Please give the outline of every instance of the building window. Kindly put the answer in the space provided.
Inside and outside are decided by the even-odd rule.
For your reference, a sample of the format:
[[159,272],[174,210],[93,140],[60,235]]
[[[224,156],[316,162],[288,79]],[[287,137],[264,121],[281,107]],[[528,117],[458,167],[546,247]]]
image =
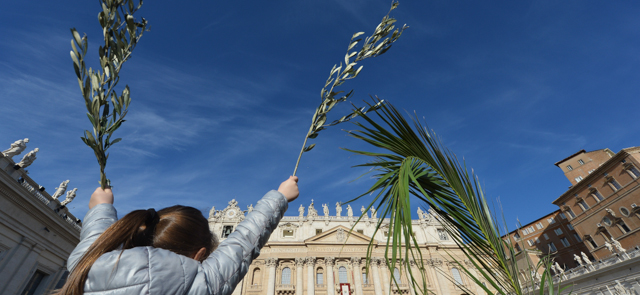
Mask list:
[[557,250],[556,246],[552,243],[554,242],[552,242],[548,244],[548,249],[549,247],[550,252],[556,252]]
[[548,218],[547,220],[549,224],[551,224],[555,223],[555,219],[553,218]]
[[545,240],[549,240],[549,236],[545,233],[543,235],[545,239]]
[[571,219],[575,218],[576,216],[570,208],[567,208],[565,212],[571,217]]
[[569,169],[569,171],[573,170],[572,166],[571,165],[567,165],[566,167],[568,171]]
[[401,276],[400,272],[398,268],[395,268],[394,271],[394,279],[399,285],[401,282]]
[[540,222],[536,224],[536,227],[539,229],[543,229],[543,224]]
[[365,284],[369,284],[369,280],[368,278],[366,269],[363,268],[361,271],[362,275],[362,283]]
[[290,285],[291,283],[291,270],[289,267],[285,267],[282,271],[281,284],[284,285]]
[[361,229],[356,231],[359,232],[357,233],[364,234],[364,231]]
[[614,191],[617,191],[621,189],[622,188],[620,184],[612,177],[608,178],[609,182],[608,182],[611,187]]
[[286,230],[283,230],[283,237],[293,237],[294,233],[293,230],[288,229],[284,229]]
[[441,229],[437,229],[437,232],[440,240],[448,240],[448,237],[445,231],[446,230]]
[[568,240],[567,241],[566,237],[564,237],[560,239],[564,247],[568,247],[570,244]]
[[631,214],[630,213],[628,209],[624,207],[622,207],[618,210],[620,210],[621,214],[627,217]]
[[563,232],[561,228],[558,228],[553,231],[557,234],[555,235],[559,235],[563,234]]
[[348,283],[348,280],[347,271],[346,267],[342,266],[338,268],[338,275],[339,283]]
[[589,208],[589,207],[585,201],[581,199],[577,202],[579,206],[580,206],[583,211],[583,212],[588,210]]
[[459,272],[458,269],[454,267],[454,268],[451,269],[451,271],[454,281],[457,285],[463,285],[463,282]]
[[538,244],[540,243],[540,241],[538,237],[535,238],[535,243]]
[[316,235],[320,234],[321,232],[322,234],[322,229],[316,229]]
[[35,293],[40,284],[47,275],[47,274],[38,270],[36,270],[34,274],[32,276],[28,283],[25,287],[21,294],[24,294],[31,295]]
[[323,276],[323,270],[322,268],[318,268],[316,274],[316,284],[321,285],[325,284],[324,283]]
[[576,233],[573,234],[573,235],[575,239],[577,242],[581,242],[582,240],[578,234]]
[[604,200],[604,197],[600,194],[598,190],[594,188],[592,191],[591,195],[593,196],[597,203]]
[[597,248],[598,246],[591,236],[587,235],[586,237],[585,235],[585,239],[588,243],[593,249]]
[[233,231],[233,226],[227,225],[228,226],[224,226],[223,229],[221,237],[223,238],[227,238]]
[[627,169],[631,175],[634,179],[640,177],[640,171],[633,165],[629,165]]
[[260,268],[255,268],[253,272],[252,279],[252,285],[261,285],[261,272]]
[[573,226],[571,224],[567,224],[567,226],[570,230],[574,230]]
[[573,179],[577,182],[581,182],[579,181],[583,180],[583,177],[581,176],[579,176]]
[[617,223],[617,224],[623,233],[624,234],[629,232],[630,230],[629,228],[621,218]]
[[61,289],[63,287],[67,280],[69,273],[68,271],[64,271],[63,275],[62,275],[54,288],[55,289]]
[[562,219],[566,219],[566,215],[562,212],[560,212],[559,215]]
[[535,242],[533,239],[531,240],[526,241],[528,242],[529,246],[533,246],[535,243]]
[[514,244],[514,249],[518,252],[522,251],[521,250],[521,249],[518,243]]
[[580,165],[584,165],[584,161],[581,159],[579,159],[578,162]]
[[521,238],[518,233],[515,233],[514,235],[514,239],[517,240],[519,240]]

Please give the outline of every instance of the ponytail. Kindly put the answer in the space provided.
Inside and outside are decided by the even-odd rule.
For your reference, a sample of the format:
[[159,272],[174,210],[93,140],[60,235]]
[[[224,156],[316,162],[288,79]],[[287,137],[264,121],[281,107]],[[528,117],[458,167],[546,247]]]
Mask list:
[[113,224],[90,246],[69,276],[64,286],[53,294],[58,295],[80,295],[84,293],[84,287],[89,271],[98,258],[104,254],[122,247],[122,251],[136,247],[149,246],[166,249],[182,255],[190,257],[203,247],[207,250],[205,258],[213,251],[215,238],[209,229],[207,220],[198,209],[177,205],[160,210],[158,213],[153,209],[132,211]]

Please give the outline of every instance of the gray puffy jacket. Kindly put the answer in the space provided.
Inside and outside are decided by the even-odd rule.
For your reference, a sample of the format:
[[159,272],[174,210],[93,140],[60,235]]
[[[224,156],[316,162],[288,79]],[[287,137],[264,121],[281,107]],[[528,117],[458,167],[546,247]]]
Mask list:
[[[288,202],[282,194],[276,191],[270,191],[259,201],[254,209],[227,239],[202,263],[167,250],[150,247],[138,247],[122,251],[117,250],[102,255],[90,269],[84,288],[85,294],[205,294],[228,295],[232,293],[236,286],[245,275],[252,260],[258,256],[261,248],[267,241],[288,207]],[[85,218],[80,238],[80,242],[71,254],[68,261],[68,269],[72,271],[91,244],[112,224],[117,220],[115,208],[110,204],[100,204],[89,210]]]

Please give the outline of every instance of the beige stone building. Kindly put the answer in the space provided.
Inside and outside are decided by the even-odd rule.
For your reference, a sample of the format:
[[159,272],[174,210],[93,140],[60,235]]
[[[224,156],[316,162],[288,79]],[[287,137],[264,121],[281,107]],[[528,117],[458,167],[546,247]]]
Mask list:
[[[460,250],[443,229],[435,214],[418,209],[419,218],[412,223],[414,235],[418,242],[423,256],[421,261],[412,260],[399,263],[393,269],[389,269],[384,258],[385,246],[389,232],[388,226],[383,225],[380,231],[374,234],[376,224],[379,220],[374,210],[365,214],[359,223],[355,224],[358,217],[364,212],[364,208],[359,208],[357,216],[351,208],[336,204],[335,209],[330,210],[328,205],[323,205],[323,216],[317,213],[312,200],[311,204],[307,207],[300,205],[299,216],[285,216],[262,250],[260,255],[251,265],[244,279],[234,291],[234,295],[357,295],[424,294],[408,283],[406,271],[410,268],[417,278],[420,265],[425,267],[428,290],[438,295],[465,294],[464,287],[468,288],[476,294],[485,294],[455,263],[450,262],[449,253],[463,261]],[[209,220],[211,230],[224,240],[252,208],[241,210],[236,201],[232,200],[224,210],[211,209]],[[369,241],[373,241],[372,258],[368,268],[365,260]],[[398,284],[391,283],[392,272],[399,279]],[[388,220],[383,220],[383,224],[388,224]],[[354,229],[350,234],[350,229],[355,225]],[[422,279],[418,279],[418,283],[422,284]]]
[[66,261],[78,242],[81,228],[81,222],[64,208],[59,201],[53,198],[39,185],[27,175],[26,171],[14,162],[11,157],[7,157],[0,152],[0,294],[45,294],[55,288],[61,287],[67,277]]

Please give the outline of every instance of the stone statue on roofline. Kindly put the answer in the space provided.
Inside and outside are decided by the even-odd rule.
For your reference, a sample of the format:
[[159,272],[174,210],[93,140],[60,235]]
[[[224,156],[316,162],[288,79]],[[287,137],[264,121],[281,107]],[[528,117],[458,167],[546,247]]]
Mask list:
[[215,218],[216,211],[215,206],[212,206],[211,210],[209,212],[209,219],[211,219]]
[[26,143],[30,142],[29,141],[29,140],[30,139],[26,138],[24,139],[18,140],[11,144],[9,149],[2,151],[2,154],[6,157],[11,158],[16,155],[18,155],[26,149]]
[[298,210],[299,212],[299,217],[302,218],[303,218],[305,209],[304,210],[304,205],[300,204],[300,206]]
[[353,217],[353,211],[351,206],[349,205],[347,205],[347,209],[348,217]]
[[581,257],[580,257],[576,254],[574,254],[574,259],[578,264],[578,266],[582,266],[585,264],[582,261]]
[[336,204],[336,216],[339,217],[341,216],[342,209],[341,204],[342,203],[338,202]]
[[62,196],[66,191],[67,190],[67,186],[69,182],[69,180],[65,180],[57,187],[55,192],[52,196],[53,199],[55,200]]
[[246,207],[248,208],[247,213],[251,213],[253,210],[253,206],[254,205],[250,204]]
[[34,162],[36,158],[36,154],[39,150],[39,148],[36,148],[30,152],[23,157],[23,158],[16,166],[23,169],[29,166]]
[[364,206],[361,207],[361,212],[363,216],[365,219],[368,218],[368,215]]
[[372,219],[376,219],[377,217],[377,213],[375,208],[373,207],[370,208],[371,213],[371,217]]
[[611,243],[615,248],[617,252],[622,253],[626,253],[626,250],[621,246],[620,242],[616,240],[612,237],[611,239]]
[[585,264],[590,265],[592,264],[590,259],[588,257],[584,252],[581,252],[581,254],[582,258],[585,263]]
[[65,199],[61,204],[61,206],[65,206],[71,202],[76,196],[76,194],[77,188],[74,188],[74,189],[68,192],[67,191],[67,195]]
[[613,246],[607,241],[605,241],[604,245],[612,254],[614,251]]
[[329,209],[326,203],[322,205],[323,207],[323,212],[326,218],[327,217],[329,216]]

